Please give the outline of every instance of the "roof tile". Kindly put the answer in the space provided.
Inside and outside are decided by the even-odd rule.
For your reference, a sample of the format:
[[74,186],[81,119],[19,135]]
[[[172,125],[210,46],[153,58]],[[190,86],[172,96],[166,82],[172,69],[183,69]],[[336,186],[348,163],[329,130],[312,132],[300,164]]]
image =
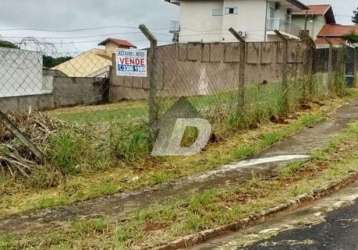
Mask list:
[[352,33],[358,33],[358,25],[345,25],[333,24],[335,25],[330,24],[326,24],[322,29],[318,35],[320,37],[342,37],[346,35],[348,35]]
[[136,48],[136,46],[129,42],[130,41],[120,39],[112,38],[108,38],[105,40],[98,44],[101,45],[105,45],[110,42],[114,43],[115,44],[120,47],[135,48]]

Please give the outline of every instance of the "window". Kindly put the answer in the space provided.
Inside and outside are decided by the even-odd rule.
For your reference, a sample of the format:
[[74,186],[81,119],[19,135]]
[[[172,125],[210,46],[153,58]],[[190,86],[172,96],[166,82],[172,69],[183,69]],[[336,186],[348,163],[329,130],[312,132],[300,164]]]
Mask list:
[[221,9],[213,9],[212,12],[212,16],[222,16],[223,14],[223,10]]
[[225,10],[225,14],[228,15],[238,15],[238,8],[236,7],[226,7]]

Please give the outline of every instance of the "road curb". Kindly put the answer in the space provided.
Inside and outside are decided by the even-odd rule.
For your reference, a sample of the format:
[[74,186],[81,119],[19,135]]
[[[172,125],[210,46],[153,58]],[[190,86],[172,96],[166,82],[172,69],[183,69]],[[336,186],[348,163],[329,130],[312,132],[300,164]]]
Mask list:
[[288,202],[269,209],[265,210],[260,213],[252,215],[244,219],[242,219],[234,223],[218,227],[213,229],[207,230],[194,234],[186,236],[166,244],[161,245],[150,249],[161,250],[174,250],[186,248],[200,244],[205,242],[211,239],[222,236],[226,234],[236,232],[263,221],[272,216],[291,209],[295,209],[299,207],[304,205],[305,203],[315,201],[327,196],[339,190],[344,188],[353,183],[358,179],[358,172],[354,172],[341,181],[329,184],[322,188],[313,191],[313,192],[304,194],[299,196],[294,200]]

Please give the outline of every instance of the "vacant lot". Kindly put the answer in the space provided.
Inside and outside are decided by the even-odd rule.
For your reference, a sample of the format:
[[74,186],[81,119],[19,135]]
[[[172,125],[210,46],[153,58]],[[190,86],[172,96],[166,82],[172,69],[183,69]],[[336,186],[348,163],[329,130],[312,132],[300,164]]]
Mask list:
[[[235,117],[238,99],[236,93],[224,93],[220,95],[188,98],[190,102],[206,117],[212,121],[214,126],[214,134],[209,144],[202,153],[191,157],[177,157],[155,158],[150,156],[150,140],[148,131],[147,116],[148,109],[145,101],[125,102],[115,104],[69,108],[47,112],[48,117],[60,120],[59,126],[53,126],[51,130],[43,129],[46,133],[35,137],[42,139],[37,145],[46,155],[46,164],[39,166],[33,166],[30,177],[18,176],[14,177],[6,175],[0,178],[0,191],[3,195],[0,204],[0,217],[25,211],[69,204],[76,201],[88,199],[121,191],[135,190],[174,180],[178,178],[213,169],[224,164],[249,157],[269,147],[273,144],[299,131],[305,127],[313,125],[327,118],[329,113],[333,111],[345,101],[338,98],[311,102],[304,105],[300,104],[301,91],[289,99],[291,114],[283,118],[279,116],[282,106],[282,96],[278,85],[254,86],[247,92],[245,110],[245,116]],[[162,99],[159,103],[161,114],[174,103],[175,99]]]

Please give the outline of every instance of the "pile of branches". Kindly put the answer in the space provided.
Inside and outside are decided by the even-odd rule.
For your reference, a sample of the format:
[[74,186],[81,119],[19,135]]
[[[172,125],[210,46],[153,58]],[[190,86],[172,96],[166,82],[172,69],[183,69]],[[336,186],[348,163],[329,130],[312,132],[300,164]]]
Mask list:
[[[0,119],[0,174],[9,174],[14,177],[20,175],[27,178],[31,173],[32,169],[41,163],[31,150],[27,147],[10,131],[6,127]],[[18,129],[39,149],[43,152],[46,152],[49,138],[53,134],[57,132],[61,128],[68,126],[64,122],[53,119],[41,113],[35,113],[37,114],[23,115],[8,114],[7,116]]]

